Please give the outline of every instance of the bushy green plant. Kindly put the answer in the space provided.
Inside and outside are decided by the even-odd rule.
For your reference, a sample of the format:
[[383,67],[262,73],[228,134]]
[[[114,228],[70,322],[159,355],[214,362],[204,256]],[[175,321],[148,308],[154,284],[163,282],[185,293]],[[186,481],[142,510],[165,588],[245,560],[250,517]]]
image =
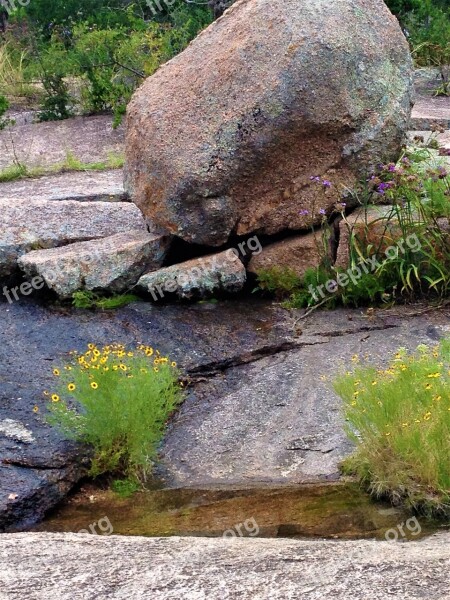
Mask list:
[[356,474],[373,495],[377,497],[385,496],[396,504],[403,502],[409,507],[431,514],[450,515],[450,342],[447,338],[437,347],[419,346],[416,353],[410,354],[403,348],[399,349],[387,367],[382,370],[370,365],[359,364],[359,357],[354,355],[355,370],[338,376],[334,382],[334,389],[344,401],[344,409],[348,434],[356,444],[355,454],[344,462],[345,472]]
[[50,398],[48,421],[57,427],[69,438],[92,445],[93,455],[90,474],[96,476],[106,473],[119,474],[144,484],[151,471],[167,420],[183,398],[182,388],[178,382],[178,365],[148,346],[140,345],[132,351],[119,344],[114,344],[99,348],[90,343],[87,352],[81,355],[72,352],[72,360],[60,367],[56,367],[53,372],[57,381],[57,390],[45,394]]
[[[398,301],[411,301],[421,296],[440,298],[447,296],[450,289],[450,239],[442,219],[450,217],[450,178],[445,167],[438,164],[429,150],[424,149],[414,150],[404,155],[397,165],[393,164],[385,165],[377,176],[372,177],[364,194],[363,214],[367,214],[374,204],[388,201],[392,206],[382,211],[379,218],[362,217],[358,223],[352,224],[341,211],[342,227],[348,227],[348,269],[331,265],[326,252],[326,244],[323,245],[324,257],[317,269],[309,269],[301,280],[292,276],[291,272],[279,267],[258,273],[258,284],[260,288],[273,294],[278,298],[286,298],[285,307],[296,308],[324,305],[330,308],[338,304],[346,306],[358,306]],[[347,277],[345,285],[341,285],[332,293],[316,292],[319,287],[324,288],[328,282],[336,281],[350,271],[358,273],[357,277]],[[392,247],[388,255],[384,251]]]

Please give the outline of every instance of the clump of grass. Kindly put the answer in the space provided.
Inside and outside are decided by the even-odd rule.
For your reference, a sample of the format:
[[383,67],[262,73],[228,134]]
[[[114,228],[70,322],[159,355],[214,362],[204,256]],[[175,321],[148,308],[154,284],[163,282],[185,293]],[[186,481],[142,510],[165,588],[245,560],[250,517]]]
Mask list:
[[140,301],[139,297],[133,294],[119,294],[107,297],[85,290],[80,290],[72,294],[72,303],[75,308],[88,309],[93,309],[98,308],[104,310],[111,310],[123,307],[133,302]]
[[29,167],[24,164],[18,162],[1,170],[0,171],[0,182],[7,182],[25,178],[34,178],[46,175],[50,175],[72,171],[100,171],[121,168],[124,164],[124,158],[122,154],[110,152],[106,160],[93,163],[86,163],[79,160],[71,151],[67,151],[66,156],[64,161],[48,167]]
[[345,472],[355,474],[375,497],[387,497],[395,504],[403,503],[408,507],[429,515],[450,516],[450,339],[444,339],[439,346],[431,348],[425,345],[418,346],[416,353],[410,353],[404,348],[399,349],[385,370],[368,365],[359,365],[359,356],[354,356],[355,370],[336,377],[333,388],[343,398],[348,435],[357,445],[355,453],[342,464]]
[[143,485],[151,472],[159,444],[163,436],[167,420],[183,398],[182,386],[178,382],[179,374],[176,363],[147,346],[140,345],[132,351],[119,344],[108,345],[101,348],[89,343],[87,351],[83,354],[72,353],[72,359],[61,367],[55,368],[53,372],[57,381],[56,391],[44,393],[50,398],[48,422],[62,431],[68,438],[92,445],[93,455],[90,473],[94,477],[106,473],[120,475]]

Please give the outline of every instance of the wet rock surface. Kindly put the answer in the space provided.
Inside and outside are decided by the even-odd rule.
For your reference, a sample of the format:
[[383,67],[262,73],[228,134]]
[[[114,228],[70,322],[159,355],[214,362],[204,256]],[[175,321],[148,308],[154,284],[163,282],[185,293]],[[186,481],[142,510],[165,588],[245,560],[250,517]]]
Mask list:
[[150,344],[173,357],[193,381],[185,403],[171,425],[161,449],[161,464],[156,474],[169,486],[181,485],[316,481],[336,479],[338,459],[350,449],[343,433],[338,400],[320,375],[329,375],[341,368],[355,352],[371,352],[373,360],[384,361],[388,353],[403,345],[412,347],[421,342],[432,343],[450,330],[448,310],[409,317],[401,310],[380,312],[368,317],[359,310],[316,313],[304,320],[267,302],[242,302],[200,303],[188,306],[137,303],[113,312],[94,312],[63,308],[42,307],[29,300],[0,306],[0,530],[41,518],[82,474],[84,451],[66,442],[44,422],[45,402],[42,392],[53,385],[52,365],[60,363],[71,350],[83,350],[90,341],[102,344],[114,342]]
[[92,597],[118,599],[123,598],[165,600],[193,599],[230,600],[237,598],[246,600],[285,599],[320,600],[327,598],[341,600],[424,600],[444,600],[450,596],[448,572],[450,565],[450,534],[441,534],[415,543],[396,543],[369,541],[334,542],[330,541],[300,541],[261,539],[149,538],[64,534],[43,534],[29,533],[4,536],[0,549],[0,597],[10,600],[53,598],[64,600]]

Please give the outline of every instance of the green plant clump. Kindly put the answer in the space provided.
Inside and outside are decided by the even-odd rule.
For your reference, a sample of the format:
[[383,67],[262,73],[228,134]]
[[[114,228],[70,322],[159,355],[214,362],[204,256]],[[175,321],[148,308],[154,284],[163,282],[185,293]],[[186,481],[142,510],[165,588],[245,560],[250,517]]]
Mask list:
[[[285,300],[284,305],[289,308],[300,308],[321,305],[332,308],[337,305],[352,306],[414,301],[423,297],[440,301],[447,296],[450,289],[450,240],[445,224],[450,216],[450,177],[445,167],[436,163],[430,150],[412,150],[402,157],[398,164],[386,165],[365,184],[364,194],[355,194],[363,215],[356,224],[348,220],[343,210],[339,209],[343,229],[347,228],[348,249],[347,268],[331,264],[330,255],[325,252],[319,267],[308,269],[303,278],[299,278],[293,271],[277,267],[260,271],[258,275],[258,288]],[[390,204],[380,211],[377,205],[381,202]],[[325,289],[330,282],[336,287],[333,291]],[[327,238],[329,232],[326,223],[322,230]],[[381,216],[374,218],[372,213],[375,208]]]
[[450,339],[444,339],[439,346],[431,348],[425,345],[418,346],[416,353],[410,353],[404,348],[400,348],[386,369],[377,369],[372,366],[359,364],[359,357],[354,355],[355,370],[336,377],[334,388],[344,401],[348,434],[356,444],[356,451],[343,465],[346,472],[355,474],[375,497],[387,497],[395,504],[403,503],[407,506],[430,516],[434,515],[450,517]]
[[117,343],[100,348],[90,343],[87,352],[81,355],[74,352],[69,362],[53,371],[57,381],[56,392],[44,392],[50,398],[48,421],[62,431],[67,437],[92,446],[94,452],[89,475],[94,477],[106,473],[115,474],[144,485],[150,475],[159,444],[163,436],[167,420],[183,398],[183,388],[178,382],[179,373],[176,364],[150,347],[141,345],[132,351]]
[[129,304],[140,300],[140,298],[133,294],[119,294],[111,296],[103,296],[90,291],[80,290],[81,291],[74,292],[72,296],[72,303],[75,308],[86,309],[94,309],[96,308],[104,310],[111,310],[120,308]]

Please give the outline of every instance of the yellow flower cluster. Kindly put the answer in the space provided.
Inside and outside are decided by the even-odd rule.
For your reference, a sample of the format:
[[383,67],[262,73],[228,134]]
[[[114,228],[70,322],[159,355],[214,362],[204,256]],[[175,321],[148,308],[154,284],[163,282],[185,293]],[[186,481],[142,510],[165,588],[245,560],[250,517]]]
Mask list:
[[[80,370],[87,373],[90,381],[89,385],[92,390],[101,389],[101,375],[111,370],[123,372],[127,378],[133,378],[134,365],[132,360],[126,360],[136,358],[139,365],[139,373],[146,374],[152,370],[157,373],[162,365],[169,365],[173,368],[177,368],[177,363],[169,360],[168,356],[162,356],[160,352],[147,345],[139,344],[135,351],[127,350],[125,346],[117,343],[99,347],[93,343],[89,343],[87,351],[80,355],[76,350],[70,353],[74,366],[66,365],[63,370],[68,371]],[[71,393],[77,390],[77,384],[73,381],[69,381],[64,388]],[[51,401],[55,403],[60,401],[60,397],[57,393],[51,394],[45,390],[44,395],[50,397]],[[53,368],[53,375],[57,378],[61,377],[61,369]],[[142,366],[142,358],[148,359],[148,368]]]

